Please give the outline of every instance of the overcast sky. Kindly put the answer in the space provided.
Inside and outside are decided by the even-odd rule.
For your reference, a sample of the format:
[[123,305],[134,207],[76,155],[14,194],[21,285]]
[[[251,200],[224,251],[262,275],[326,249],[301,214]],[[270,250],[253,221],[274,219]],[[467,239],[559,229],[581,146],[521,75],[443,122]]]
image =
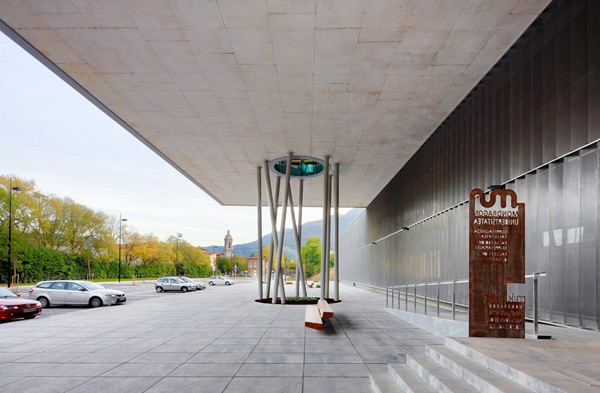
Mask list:
[[[97,211],[118,217],[119,213],[128,220],[127,225],[131,230],[144,234],[152,233],[162,240],[179,232],[183,234],[183,239],[194,245],[221,245],[228,228],[232,232],[234,245],[256,240],[256,207],[225,207],[220,205],[104,114],[3,34],[0,32],[0,137],[2,148],[0,152],[0,174],[35,180],[39,190],[44,194],[70,198]],[[303,210],[304,222],[320,219],[322,211],[319,207]],[[263,218],[263,234],[270,233],[270,224],[265,207]],[[340,209],[342,214],[350,209]]]

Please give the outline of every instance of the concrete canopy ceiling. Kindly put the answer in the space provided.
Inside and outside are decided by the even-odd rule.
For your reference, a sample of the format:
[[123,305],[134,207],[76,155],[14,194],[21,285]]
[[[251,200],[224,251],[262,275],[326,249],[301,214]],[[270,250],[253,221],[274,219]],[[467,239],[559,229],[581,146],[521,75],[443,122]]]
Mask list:
[[[287,155],[288,151],[316,157],[331,156],[331,161],[340,163],[340,205],[359,208],[368,205],[444,119],[489,70],[549,3],[545,0],[157,0],[0,0],[0,29],[61,76],[223,205],[256,205],[256,167],[265,160]],[[318,206],[322,203],[322,178],[305,181],[305,205]]]

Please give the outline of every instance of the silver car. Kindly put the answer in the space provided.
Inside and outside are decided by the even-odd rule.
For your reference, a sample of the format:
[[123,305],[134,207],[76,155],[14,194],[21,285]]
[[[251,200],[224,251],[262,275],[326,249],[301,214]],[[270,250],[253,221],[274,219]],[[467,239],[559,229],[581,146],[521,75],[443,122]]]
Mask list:
[[192,282],[186,282],[179,277],[175,276],[169,277],[162,277],[158,279],[155,283],[155,290],[160,293],[166,291],[177,291],[186,292],[196,290],[196,285]]
[[208,281],[209,285],[224,285],[228,286],[234,284],[233,280],[227,277],[223,276],[211,276]]
[[202,282],[198,281],[194,281],[193,279],[183,276],[179,276],[177,277],[185,282],[192,284],[194,284],[195,288],[195,290],[202,290],[206,288],[206,284]]
[[40,302],[44,308],[54,305],[87,305],[91,307],[97,307],[122,303],[126,302],[126,295],[121,291],[109,289],[95,283],[87,281],[71,280],[54,280],[40,282],[30,289],[29,297]]

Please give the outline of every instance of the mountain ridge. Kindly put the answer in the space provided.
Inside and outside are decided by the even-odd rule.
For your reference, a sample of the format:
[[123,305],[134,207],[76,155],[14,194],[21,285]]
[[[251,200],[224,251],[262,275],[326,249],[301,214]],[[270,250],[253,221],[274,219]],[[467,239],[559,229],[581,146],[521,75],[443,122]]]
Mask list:
[[[308,238],[314,236],[321,237],[322,227],[322,220],[308,222],[303,224],[302,229],[302,234],[301,245],[304,245]],[[234,244],[234,254],[245,257],[256,255],[258,251],[258,241],[239,244]],[[286,228],[284,236],[284,254],[292,259],[296,259],[295,242],[292,228]],[[364,209],[355,208],[340,217],[339,222],[339,226],[340,234],[346,230],[354,220]],[[223,246],[212,245],[210,246],[201,246],[204,250],[219,252],[223,252]],[[263,248],[271,244],[271,233],[262,237]],[[333,229],[333,225],[334,221],[332,216],[331,224],[332,232],[331,241],[331,245],[334,246]]]

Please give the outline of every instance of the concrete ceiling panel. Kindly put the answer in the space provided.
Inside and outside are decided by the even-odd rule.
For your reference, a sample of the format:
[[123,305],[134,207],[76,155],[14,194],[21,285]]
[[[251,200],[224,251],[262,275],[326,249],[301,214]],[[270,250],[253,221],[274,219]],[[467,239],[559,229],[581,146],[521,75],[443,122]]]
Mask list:
[[[27,41],[16,40],[28,51],[38,50],[104,105],[102,109],[118,116],[136,133],[224,204],[254,205],[255,169],[265,159],[284,156],[288,151],[317,156],[329,155],[342,166],[341,197],[342,206],[365,206],[381,191],[424,141],[548,4],[550,0],[211,0],[108,1],[82,0],[0,0],[0,19]],[[320,206],[322,180],[307,181],[305,205]]]

